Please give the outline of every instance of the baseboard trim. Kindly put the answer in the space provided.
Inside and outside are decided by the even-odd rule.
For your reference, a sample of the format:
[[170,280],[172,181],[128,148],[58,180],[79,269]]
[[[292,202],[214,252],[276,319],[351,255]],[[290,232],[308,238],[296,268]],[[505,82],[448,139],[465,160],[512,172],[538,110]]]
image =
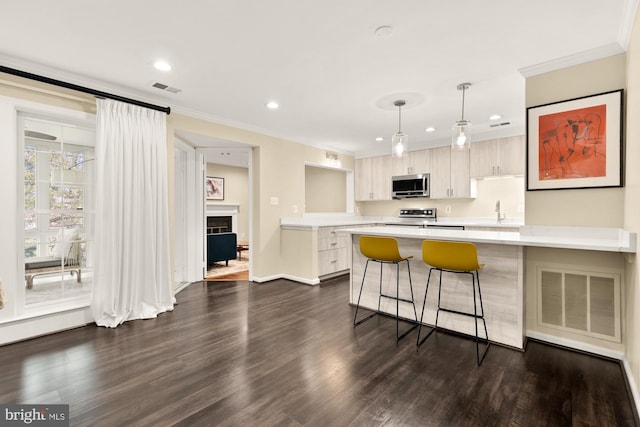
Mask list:
[[636,425],[640,425],[640,414],[639,410],[640,406],[640,395],[638,391],[637,385],[634,379],[631,368],[625,355],[622,361],[622,365],[627,381],[627,386],[628,386],[632,401],[634,405],[635,412],[635,419]]
[[320,284],[320,280],[317,278],[312,279],[304,278],[287,274],[279,274],[270,276],[263,277],[259,277],[253,276],[250,280],[255,282],[262,283],[266,282],[280,279],[284,279],[293,281],[308,285],[314,286]]
[[612,350],[585,343],[582,342],[534,331],[526,330],[526,337],[572,349],[621,361],[624,359],[624,353],[621,351]]

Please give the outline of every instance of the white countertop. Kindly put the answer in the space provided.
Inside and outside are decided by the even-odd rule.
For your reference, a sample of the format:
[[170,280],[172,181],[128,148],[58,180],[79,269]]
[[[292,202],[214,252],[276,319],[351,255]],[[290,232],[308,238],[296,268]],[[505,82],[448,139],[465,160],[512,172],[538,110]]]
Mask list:
[[398,226],[374,226],[370,227],[350,228],[338,230],[338,232],[360,235],[364,234],[371,235],[418,239],[440,239],[454,241],[525,246],[617,252],[636,253],[636,234],[617,228],[593,227],[528,226],[521,227],[519,232],[451,230],[442,229],[417,228]]
[[[423,220],[424,224],[435,226],[454,226],[477,227],[505,228],[510,229],[518,228],[524,225],[524,221],[521,219],[505,219],[498,222],[496,218],[485,218],[463,217],[439,217],[436,221],[430,220]],[[394,217],[384,219],[384,224],[391,225],[398,223],[402,224],[404,220]]]
[[[343,215],[324,215],[320,216],[281,218],[281,227],[284,229],[294,229],[313,230],[319,227],[330,227],[358,225],[393,224],[401,221],[396,217],[382,217]],[[435,222],[427,222],[428,224],[448,226],[466,226],[506,228],[511,228],[523,226],[523,220],[519,219],[506,219],[499,223],[495,218],[469,218],[441,217]]]
[[329,227],[359,225],[372,225],[384,223],[382,217],[373,220],[372,217],[326,217],[310,218],[302,217],[300,218],[281,218],[280,226],[284,229],[292,229],[313,230],[319,227]]

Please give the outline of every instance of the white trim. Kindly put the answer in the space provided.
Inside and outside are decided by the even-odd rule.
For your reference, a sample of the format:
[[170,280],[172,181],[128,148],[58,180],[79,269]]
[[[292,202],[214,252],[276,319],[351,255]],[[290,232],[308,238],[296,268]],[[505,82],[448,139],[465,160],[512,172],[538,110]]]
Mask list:
[[625,49],[620,44],[616,42],[578,53],[522,68],[518,70],[523,77],[527,78],[553,71],[562,69],[581,64],[600,59],[619,54],[624,53]]
[[626,0],[624,7],[623,18],[619,30],[617,39],[619,44],[625,51],[628,49],[633,29],[634,22],[639,3],[639,0]]
[[632,371],[628,361],[625,356],[624,358],[623,356],[622,363],[624,370],[624,372],[627,378],[633,401],[634,401],[635,407],[638,417],[640,417],[640,394],[636,383],[634,379]]
[[559,337],[551,335],[530,330],[526,330],[526,336],[531,338],[565,347],[582,351],[618,360],[624,360],[624,352],[609,349],[573,340]]
[[10,321],[2,324],[2,334],[0,334],[0,345],[8,344],[14,342],[25,340],[87,325],[94,321],[90,307],[84,307],[51,313],[44,315]]
[[254,282],[261,283],[280,279],[284,279],[293,281],[308,285],[316,285],[320,284],[320,280],[318,278],[312,279],[303,278],[287,274],[278,274],[270,276],[262,277],[257,277],[253,276],[249,279]]

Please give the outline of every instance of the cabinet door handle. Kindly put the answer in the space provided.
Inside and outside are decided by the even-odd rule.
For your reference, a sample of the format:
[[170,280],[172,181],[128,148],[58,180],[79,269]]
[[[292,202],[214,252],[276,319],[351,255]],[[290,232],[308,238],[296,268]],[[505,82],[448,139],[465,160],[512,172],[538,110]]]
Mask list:
[[496,165],[497,175],[500,175],[500,166],[498,165],[497,167]]
[[333,246],[337,245],[337,242],[332,242],[331,245]]
[[337,260],[332,260],[329,262],[333,263],[337,263]]
[[492,168],[492,175],[496,175],[496,168],[494,165]]

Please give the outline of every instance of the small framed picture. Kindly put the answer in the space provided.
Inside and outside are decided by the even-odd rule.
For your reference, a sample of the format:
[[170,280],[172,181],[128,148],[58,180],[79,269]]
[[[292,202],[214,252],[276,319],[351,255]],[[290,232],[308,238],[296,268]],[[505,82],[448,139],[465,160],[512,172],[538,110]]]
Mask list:
[[527,108],[527,191],[538,190],[575,189],[607,187],[621,187],[623,174],[623,146],[622,142],[623,116],[623,89],[609,92]]
[[205,185],[206,197],[207,200],[224,200],[224,178],[214,177],[207,177]]

